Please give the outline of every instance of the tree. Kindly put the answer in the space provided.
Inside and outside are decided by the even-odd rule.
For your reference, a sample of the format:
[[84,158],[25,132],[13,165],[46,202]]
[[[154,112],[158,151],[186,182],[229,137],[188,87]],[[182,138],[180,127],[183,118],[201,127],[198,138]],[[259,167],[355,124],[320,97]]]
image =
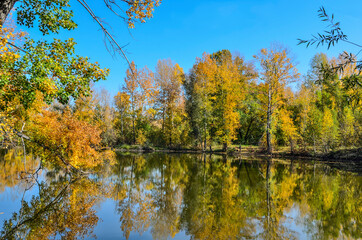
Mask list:
[[[65,28],[73,28],[77,25],[72,20],[73,14],[72,10],[69,10],[70,7],[69,0],[62,0],[46,1],[37,0],[29,2],[21,2],[17,9],[18,13],[18,22],[27,26],[33,26],[35,19],[39,21],[39,29],[46,32],[50,27],[59,30],[60,27]],[[155,7],[159,6],[162,0],[147,0],[133,1],[121,0],[117,3],[113,1],[106,0],[105,5],[114,13],[126,22],[130,28],[134,28],[134,23],[138,21],[142,23],[152,17],[152,13]],[[6,18],[19,0],[5,0],[0,3],[0,25],[4,23]],[[78,2],[83,5],[84,3],[87,7],[86,1],[80,0]]]
[[324,152],[326,152],[330,149],[331,149],[335,148],[338,136],[338,127],[335,123],[335,116],[334,118],[333,113],[330,109],[326,108],[325,108],[322,121],[321,134],[321,142]]
[[291,151],[291,153],[294,153],[294,147],[299,136],[297,129],[297,128],[295,125],[291,116],[291,114],[288,110],[284,109],[283,109],[277,114],[279,114],[280,128],[287,143],[288,142],[289,142]]
[[124,137],[125,123],[128,117],[131,121],[131,139],[127,142],[134,144],[143,144],[145,141],[145,132],[148,131],[147,126],[149,125],[154,114],[153,106],[157,92],[154,81],[154,74],[146,67],[138,70],[132,61],[131,68],[127,69],[126,75],[122,89],[115,98],[117,108],[119,116],[121,132]]
[[[70,97],[76,98],[82,95],[88,95],[90,82],[104,79],[108,72],[99,68],[98,64],[92,64],[88,63],[88,58],[74,56],[74,47],[75,43],[72,38],[65,41],[56,39],[51,43],[44,41],[40,41],[36,42],[30,39],[21,48],[17,47],[6,38],[1,37],[3,45],[7,45],[9,49],[21,50],[26,54],[11,64],[1,63],[5,71],[17,73],[10,76],[2,76],[0,84],[13,89],[9,94],[21,93],[22,99],[20,99],[24,106],[28,107],[34,99],[34,92],[38,90],[42,92],[44,96],[44,100],[49,103],[56,99],[62,103],[66,103]],[[17,24],[32,27],[37,20],[39,29],[44,35],[59,33],[60,29],[64,29],[71,30],[76,28],[76,23],[72,20],[73,14],[69,4],[69,0],[64,0],[46,1],[37,0],[21,2],[17,9]],[[122,0],[123,5],[122,7],[113,1],[105,1],[106,6],[116,14],[115,6],[122,12],[122,8],[126,7],[126,16],[118,15],[127,22],[129,27],[134,27],[134,23],[137,21],[143,22],[148,18],[152,17],[153,9],[160,4],[160,0],[150,1],[128,1]],[[0,25],[4,25],[6,19],[17,0],[7,0],[0,3]],[[113,42],[113,45],[117,44],[95,15],[90,15],[101,25],[102,29]],[[86,8],[88,12],[93,13],[84,0],[80,0],[79,3]],[[14,98],[14,96],[4,96],[4,99]]]
[[184,82],[187,96],[187,105],[191,120],[191,124],[198,135],[200,143],[203,143],[203,150],[206,150],[206,145],[209,140],[211,146],[212,138],[214,138],[223,145],[224,152],[229,144],[236,139],[236,135],[239,124],[239,115],[238,110],[241,106],[246,94],[245,91],[248,81],[254,77],[252,66],[244,61],[244,59],[238,56],[232,56],[229,50],[222,50],[209,55],[204,52],[202,60],[197,58],[188,81]]
[[223,151],[227,151],[228,146],[232,141],[236,139],[237,130],[240,124],[239,119],[238,109],[245,98],[245,94],[246,84],[248,80],[254,77],[250,68],[243,58],[231,54],[229,50],[223,50],[212,54],[211,57],[215,62],[217,66],[217,71],[215,76],[212,80],[213,92],[211,93],[213,101],[213,114],[216,119],[214,123],[215,133],[216,137],[223,146]]
[[132,134],[133,132],[132,143],[136,145],[136,119],[139,114],[140,109],[142,108],[141,97],[142,96],[139,87],[139,83],[141,79],[141,72],[136,69],[134,62],[132,62],[131,65],[130,69],[127,69],[125,81],[125,85],[123,87],[123,91],[129,96],[130,110],[130,114],[132,121]]
[[[54,33],[58,33],[61,28],[70,30],[76,28],[76,23],[72,20],[73,12],[70,8],[69,0],[44,1],[40,0],[22,2],[17,0],[5,0],[0,3],[0,26],[4,23],[11,10],[17,2],[21,2],[17,9],[17,22],[28,27],[33,27],[36,20],[38,20],[38,26],[40,31],[45,35],[50,32]],[[120,3],[116,3],[115,1],[108,0],[103,1],[110,11],[127,23],[129,28],[134,28],[134,24],[138,21],[142,23],[152,17],[153,9],[161,4],[161,0],[146,0],[134,1],[120,0]],[[131,65],[123,49],[110,33],[106,26],[94,12],[85,0],[78,0],[78,2],[89,14],[100,27],[104,34],[106,39],[112,47],[114,51],[119,52],[125,58],[129,65]]]
[[174,64],[171,60],[159,60],[156,67],[155,82],[158,89],[158,94],[156,98],[155,107],[158,111],[158,114],[161,119],[162,129],[163,138],[164,142],[171,146],[175,143],[176,138],[180,136],[176,131],[180,125],[176,125],[175,121],[180,120],[180,114],[183,114],[183,98],[181,90],[182,84],[184,81],[184,75],[183,70],[178,64]]
[[240,126],[238,130],[238,136],[240,144],[249,144],[256,145],[259,141],[263,134],[264,130],[263,126],[264,124],[264,116],[263,112],[260,107],[258,101],[258,86],[256,81],[252,81],[247,84],[246,89],[246,96],[244,101],[242,105],[238,108],[240,122]]
[[260,86],[261,90],[260,99],[263,110],[265,111],[267,120],[266,125],[266,132],[267,152],[272,154],[272,150],[271,131],[273,118],[275,110],[280,107],[282,98],[284,91],[285,86],[292,81],[298,78],[299,74],[297,70],[293,64],[291,59],[288,55],[288,50],[281,48],[273,47],[270,49],[262,49],[258,55],[254,56],[259,62],[261,69]]
[[[27,120],[36,113],[17,115],[21,117],[22,130],[17,130],[17,126],[9,124],[8,118],[9,114],[15,117],[13,109],[8,109],[9,103],[15,103],[16,108],[25,113],[29,109],[34,109],[36,105],[41,102],[49,104],[56,100],[62,104],[66,104],[71,100],[76,100],[81,96],[86,97],[91,94],[90,85],[94,82],[105,79],[108,74],[108,69],[101,69],[98,63],[90,63],[88,58],[75,55],[75,43],[73,39],[63,40],[55,39],[51,42],[44,40],[36,41],[30,38],[26,39],[23,45],[14,44],[14,34],[10,35],[5,26],[5,21],[11,9],[18,2],[16,10],[17,16],[17,23],[22,26],[30,27],[37,26],[42,35],[58,34],[61,29],[72,30],[77,27],[76,23],[72,20],[73,14],[68,0],[44,1],[40,0],[19,2],[16,0],[7,0],[0,3],[0,62],[1,70],[0,77],[0,123],[4,132],[14,132],[18,136],[30,140],[32,136],[25,136],[22,132]],[[160,4],[160,0],[121,1],[122,5],[108,0],[104,2],[108,8],[127,22],[129,28],[133,28],[136,21],[143,22],[152,16],[153,9]],[[98,24],[101,28],[114,50],[121,52],[128,62],[122,49],[104,25],[94,13],[85,0],[78,1]],[[33,143],[39,143],[48,150],[49,146],[44,145],[41,138],[49,139],[58,137],[48,135],[57,132],[47,132],[47,136],[41,136],[35,131],[31,131],[34,135]],[[68,165],[73,165],[71,160],[57,156]],[[59,146],[52,146],[52,152]],[[50,145],[58,143],[55,139]],[[92,146],[98,145],[90,140]],[[66,147],[62,150],[72,150]],[[33,130],[37,128],[33,123]],[[55,115],[49,118],[57,118]],[[73,167],[78,168],[76,163]],[[90,131],[83,134],[90,134]],[[86,140],[92,139],[85,137]],[[125,14],[121,11],[125,10]],[[72,155],[73,152],[67,154]]]
[[118,92],[116,96],[115,97],[115,102],[117,113],[116,127],[119,129],[120,129],[121,143],[124,143],[125,141],[125,132],[126,128],[127,118],[129,115],[130,103],[129,96],[127,93],[123,92]]
[[202,59],[196,58],[196,62],[193,67],[189,75],[184,84],[185,89],[186,93],[186,104],[187,110],[193,131],[194,136],[199,142],[201,144],[203,143],[202,149],[205,151],[207,147],[207,143],[210,139],[211,135],[211,128],[213,120],[212,111],[212,99],[211,95],[213,88],[212,80],[215,76],[217,69],[215,62],[211,59],[209,54],[204,53]]
[[32,137],[31,145],[32,145],[35,154],[42,157],[42,160],[44,160],[55,165],[63,166],[70,170],[75,170],[93,168],[104,162],[104,160],[113,160],[113,154],[110,152],[101,152],[97,151],[100,145],[101,139],[100,135],[101,131],[99,127],[78,119],[73,115],[70,109],[66,107],[63,112],[60,112],[43,109],[40,113],[32,114],[29,126],[29,131]]
[[8,30],[2,26],[0,38],[2,44],[2,48],[0,52],[0,64],[2,68],[0,76],[0,124],[5,127],[1,129],[8,133],[12,133],[24,139],[31,139],[31,137],[24,135],[21,131],[26,130],[27,122],[32,114],[36,114],[43,107],[43,103],[51,104],[55,99],[64,104],[68,102],[70,98],[76,99],[81,95],[88,95],[90,92],[90,83],[103,79],[107,76],[108,70],[101,69],[97,63],[93,64],[88,62],[88,58],[74,56],[74,41],[70,39],[66,41],[54,40],[53,44],[45,41],[40,41],[36,43],[32,40],[26,41],[24,45],[25,53],[20,53],[19,49],[13,44],[17,36],[23,36],[23,34],[17,34],[14,29]]

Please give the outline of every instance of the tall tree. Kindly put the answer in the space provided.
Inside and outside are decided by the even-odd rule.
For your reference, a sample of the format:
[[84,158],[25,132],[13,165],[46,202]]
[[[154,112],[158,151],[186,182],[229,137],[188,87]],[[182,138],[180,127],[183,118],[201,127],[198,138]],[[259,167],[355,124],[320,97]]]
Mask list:
[[244,59],[238,56],[233,56],[229,50],[221,50],[211,55],[211,57],[217,66],[217,72],[215,76],[212,80],[213,92],[211,93],[213,101],[213,114],[216,119],[214,123],[215,131],[215,135],[218,140],[223,146],[223,150],[226,151],[230,142],[236,139],[237,130],[239,126],[239,115],[237,109],[239,108],[245,97],[245,92],[247,80],[252,76],[249,66],[245,63]]
[[184,81],[184,76],[183,69],[179,65],[174,63],[170,60],[159,60],[157,64],[156,69],[155,79],[158,90],[158,94],[156,98],[156,107],[159,112],[159,116],[161,119],[162,127],[162,131],[164,142],[171,146],[173,145],[176,134],[177,125],[175,125],[175,121],[179,116],[176,115],[181,113],[179,108],[183,108],[183,98],[181,88]]
[[132,121],[132,130],[133,134],[132,141],[134,145],[136,142],[136,125],[135,127],[137,115],[141,107],[141,93],[139,88],[139,84],[141,72],[137,70],[135,65],[132,61],[131,66],[129,69],[127,69],[125,81],[125,85],[123,87],[123,91],[127,94],[129,95],[130,109],[130,113]]
[[119,91],[115,97],[115,104],[117,113],[116,118],[116,125],[115,127],[120,130],[120,140],[122,144],[125,143],[126,138],[125,137],[126,135],[127,119],[129,115],[130,108],[130,104],[129,95],[122,91],[120,93]]
[[211,94],[213,90],[212,80],[215,76],[217,70],[217,66],[213,60],[211,59],[209,54],[204,53],[202,59],[197,58],[189,76],[188,77],[185,82],[184,85],[186,92],[186,97],[187,101],[186,104],[189,117],[193,131],[194,136],[199,142],[201,144],[203,143],[202,149],[206,150],[207,143],[210,139],[211,135],[211,127],[213,119],[212,112],[212,99]]
[[288,55],[288,51],[284,48],[274,46],[269,49],[262,49],[259,54],[254,56],[259,62],[261,70],[260,77],[260,82],[261,92],[260,99],[262,107],[266,113],[266,134],[267,152],[272,154],[272,123],[275,110],[279,108],[280,106],[285,86],[290,82],[298,78],[299,76],[297,70],[293,64],[291,59]]

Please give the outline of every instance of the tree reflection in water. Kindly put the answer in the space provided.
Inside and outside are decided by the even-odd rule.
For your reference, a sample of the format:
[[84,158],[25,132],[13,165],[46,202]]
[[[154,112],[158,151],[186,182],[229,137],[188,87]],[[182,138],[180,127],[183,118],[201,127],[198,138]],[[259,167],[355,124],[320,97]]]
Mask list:
[[[362,211],[361,190],[361,176],[331,168],[325,165],[313,164],[297,161],[257,160],[240,160],[219,156],[193,155],[171,155],[154,153],[143,155],[120,155],[116,165],[112,167],[106,166],[95,175],[77,179],[56,171],[48,171],[47,176],[39,185],[39,195],[34,195],[31,201],[23,201],[21,209],[3,224],[1,235],[4,239],[22,238],[37,239],[62,237],[67,239],[92,237],[95,227],[100,221],[95,205],[102,206],[108,198],[107,204],[114,204],[115,208],[114,214],[118,216],[119,222],[115,224],[125,239],[129,239],[131,235],[148,233],[155,239],[163,239],[172,238],[181,233],[192,239],[297,239],[305,236],[318,239],[345,238],[357,239],[362,237],[360,232]],[[14,187],[14,182],[1,176],[2,186]],[[8,161],[1,160],[0,171],[11,168]],[[102,239],[101,232],[97,237]],[[16,175],[15,169],[12,175]]]

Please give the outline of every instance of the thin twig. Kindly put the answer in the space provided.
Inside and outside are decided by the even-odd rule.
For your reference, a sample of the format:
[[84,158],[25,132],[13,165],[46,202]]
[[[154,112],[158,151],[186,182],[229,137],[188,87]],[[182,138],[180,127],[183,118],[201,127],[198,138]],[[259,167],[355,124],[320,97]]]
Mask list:
[[110,42],[116,45],[117,49],[121,52],[122,56],[124,57],[128,64],[131,70],[132,74],[134,74],[132,69],[131,64],[122,48],[109,32],[104,26],[97,16],[95,15],[93,11],[89,6],[85,0],[77,0],[87,11],[91,16],[98,24],[101,28],[104,33]]

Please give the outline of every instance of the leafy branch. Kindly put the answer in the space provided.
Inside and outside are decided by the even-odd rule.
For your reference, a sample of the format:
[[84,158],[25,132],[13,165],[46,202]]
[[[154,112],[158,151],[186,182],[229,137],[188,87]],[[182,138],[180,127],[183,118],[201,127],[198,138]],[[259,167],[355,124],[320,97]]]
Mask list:
[[330,16],[322,6],[318,11],[318,16],[323,22],[327,22],[329,23],[327,27],[330,30],[327,30],[322,33],[317,33],[316,35],[312,35],[312,38],[308,40],[301,39],[297,39],[298,41],[298,45],[304,44],[308,47],[314,45],[318,47],[321,45],[327,45],[327,49],[336,44],[340,41],[342,41],[360,48],[357,54],[349,53],[348,54],[345,50],[340,56],[343,61],[341,63],[336,65],[331,68],[334,72],[343,72],[346,66],[351,64],[355,64],[355,68],[358,72],[357,75],[359,75],[362,70],[362,60],[357,60],[357,57],[362,50],[362,45],[356,43],[348,40],[347,36],[342,30],[340,26],[340,22],[336,22],[333,14]]

